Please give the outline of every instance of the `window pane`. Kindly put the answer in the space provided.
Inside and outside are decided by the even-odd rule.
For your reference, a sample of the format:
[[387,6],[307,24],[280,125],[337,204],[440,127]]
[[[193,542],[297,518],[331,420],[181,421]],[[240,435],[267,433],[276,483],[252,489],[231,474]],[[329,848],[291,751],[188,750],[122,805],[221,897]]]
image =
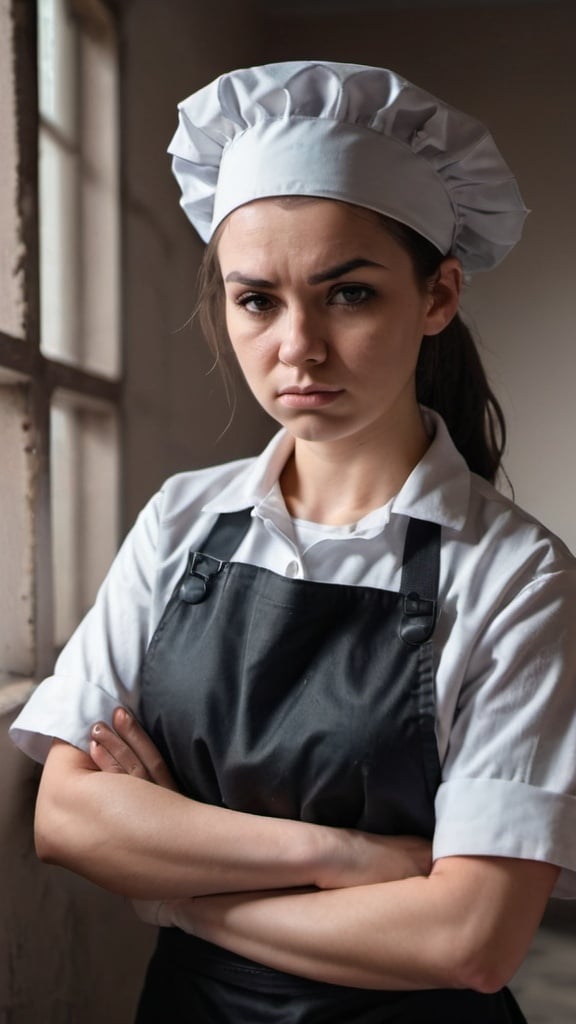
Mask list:
[[77,111],[76,106],[78,91],[76,87],[77,75],[77,28],[68,15],[67,0],[38,0],[38,53],[39,107],[41,117],[52,125],[69,145],[74,145],[77,137]]
[[84,33],[81,38],[82,94],[84,98],[82,117],[82,150],[85,172],[82,177],[82,279],[83,313],[82,332],[84,365],[97,372],[116,377],[120,370],[119,347],[119,288],[120,266],[119,243],[119,189],[117,111],[117,58],[114,45],[110,42]]
[[79,364],[82,362],[79,305],[80,296],[78,190],[78,159],[75,153],[67,150],[43,128],[40,134],[40,165],[39,169],[40,219],[41,345],[44,355]]
[[117,377],[120,371],[119,338],[119,181],[117,47],[110,14],[95,0],[88,4],[73,0],[41,0],[39,7],[39,68],[41,115],[40,146],[40,213],[41,349],[47,355],[109,377]]
[[55,397],[51,414],[51,458],[53,543],[55,602],[55,640],[58,647],[62,646],[93,602],[97,590],[114,555],[118,540],[118,433],[115,411],[105,404],[78,399],[67,392],[59,392]]

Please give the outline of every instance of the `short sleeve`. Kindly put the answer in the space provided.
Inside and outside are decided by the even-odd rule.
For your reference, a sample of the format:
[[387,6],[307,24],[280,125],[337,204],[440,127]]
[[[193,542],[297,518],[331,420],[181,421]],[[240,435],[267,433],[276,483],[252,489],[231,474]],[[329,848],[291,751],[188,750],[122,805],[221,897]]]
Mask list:
[[571,570],[549,573],[530,582],[492,618],[471,656],[457,706],[436,803],[437,824],[434,841],[434,858],[458,855],[485,855],[539,860],[559,865],[562,869],[554,895],[576,897],[576,624],[573,617],[576,604],[576,574]]
[[36,761],[45,762],[53,738],[59,738],[87,752],[89,744],[89,729],[98,720],[111,721],[112,712],[119,704],[135,710],[138,704],[140,667],[147,647],[151,624],[152,596],[156,571],[156,557],[162,496],[161,492],[144,508],[120,549],[99,591],[95,603],[66,645],[56,663],[53,675],[39,685],[12,725],[10,735],[17,746]]

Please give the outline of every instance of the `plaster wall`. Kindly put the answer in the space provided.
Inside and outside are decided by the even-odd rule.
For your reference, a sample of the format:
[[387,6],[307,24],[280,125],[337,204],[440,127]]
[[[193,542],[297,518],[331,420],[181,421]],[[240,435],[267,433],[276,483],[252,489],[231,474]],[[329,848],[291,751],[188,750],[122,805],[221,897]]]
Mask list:
[[32,845],[33,809],[39,770],[18,752],[7,739],[8,716],[0,711],[0,835],[2,839],[0,901],[0,1020],[12,1024],[95,1024],[104,1021],[114,1024],[129,1024],[141,982],[143,967],[150,948],[152,931],[137,923],[128,904],[64,870],[38,863]]
[[201,10],[184,0],[173,0],[161,5],[151,0],[135,0],[127,9],[123,32],[124,63],[123,86],[123,182],[125,206],[125,272],[124,319],[127,384],[127,412],[125,435],[125,511],[128,524],[151,493],[171,473],[239,457],[257,451],[272,431],[268,419],[257,407],[239,380],[234,385],[235,412],[228,404],[218,369],[197,327],[189,323],[195,301],[196,279],[203,247],[178,204],[180,192],[171,174],[166,148],[177,126],[177,103],[226,69],[263,60],[262,23],[250,2],[239,5],[227,0]]

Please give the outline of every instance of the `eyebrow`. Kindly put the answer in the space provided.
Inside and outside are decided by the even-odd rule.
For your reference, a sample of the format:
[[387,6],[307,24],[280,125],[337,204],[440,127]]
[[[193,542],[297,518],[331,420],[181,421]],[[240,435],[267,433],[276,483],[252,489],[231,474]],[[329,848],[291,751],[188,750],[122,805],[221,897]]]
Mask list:
[[[359,268],[368,267],[376,267],[382,269],[389,269],[382,264],[363,258],[355,258],[312,275],[307,280],[308,285],[317,285],[343,276]],[[237,282],[249,287],[258,288],[276,288],[276,282],[261,278],[253,278],[245,275],[238,271],[231,271],[225,278],[226,283]]]
[[254,288],[273,288],[275,283],[266,279],[260,278],[252,278],[245,275],[238,271],[232,271],[225,277],[225,282],[236,282]]
[[323,283],[345,275],[356,269],[366,267],[376,267],[382,269],[390,269],[379,263],[363,258],[355,258],[338,265],[337,265],[315,274],[308,278],[307,284],[313,285]]

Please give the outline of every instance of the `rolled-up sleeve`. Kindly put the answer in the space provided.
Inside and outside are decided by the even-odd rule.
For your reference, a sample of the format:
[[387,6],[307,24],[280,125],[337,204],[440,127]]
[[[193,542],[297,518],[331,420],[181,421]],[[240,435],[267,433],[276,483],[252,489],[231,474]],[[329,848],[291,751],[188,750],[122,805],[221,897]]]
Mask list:
[[111,721],[113,709],[119,704],[136,710],[138,704],[140,668],[148,642],[151,626],[152,593],[156,571],[156,552],[159,520],[162,497],[161,492],[143,509],[117,555],[99,591],[95,603],[63,650],[55,665],[54,674],[40,684],[12,725],[10,735],[17,746],[36,761],[45,762],[53,738],[61,739],[83,750],[88,751],[90,726],[97,720]]
[[554,895],[576,897],[576,620],[576,578],[573,571],[546,574],[530,582],[494,615],[471,655],[456,708],[436,804],[437,823],[434,841],[434,858],[458,855],[481,855],[513,857],[550,862],[563,868]]

